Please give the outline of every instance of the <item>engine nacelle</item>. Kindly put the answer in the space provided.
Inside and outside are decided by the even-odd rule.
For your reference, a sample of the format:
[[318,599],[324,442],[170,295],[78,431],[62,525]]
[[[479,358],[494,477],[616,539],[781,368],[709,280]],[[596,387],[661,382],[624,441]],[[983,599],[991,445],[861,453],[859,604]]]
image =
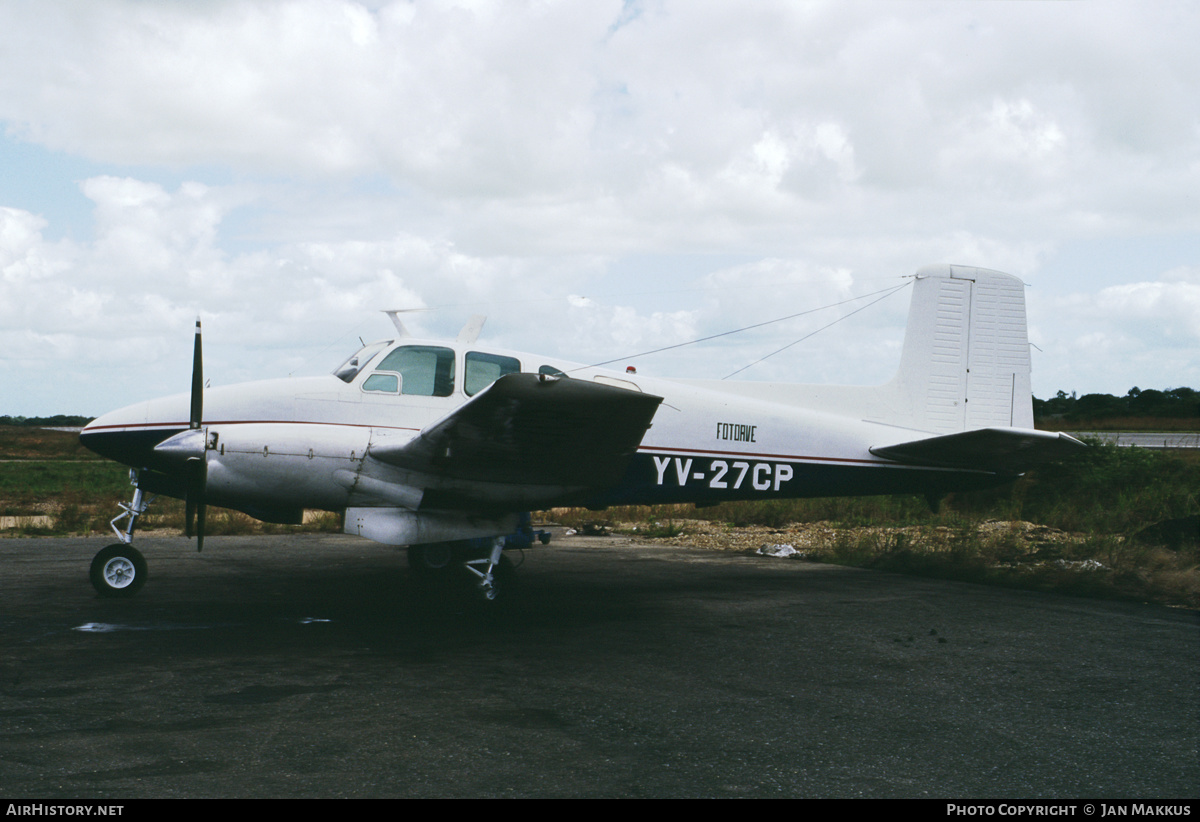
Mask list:
[[338,472],[358,473],[369,443],[369,429],[349,426],[272,423],[243,424],[214,424],[207,428],[207,495],[212,503],[237,508],[244,504],[277,504],[286,499],[296,507],[338,510],[350,501],[348,488],[335,477]]

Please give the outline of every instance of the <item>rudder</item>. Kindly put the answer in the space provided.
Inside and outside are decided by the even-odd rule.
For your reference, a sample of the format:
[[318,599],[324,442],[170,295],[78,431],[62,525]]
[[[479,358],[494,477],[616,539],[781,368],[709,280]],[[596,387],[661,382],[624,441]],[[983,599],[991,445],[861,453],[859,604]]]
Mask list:
[[997,271],[957,265],[935,265],[917,270],[899,371],[890,386],[912,417],[903,424],[941,434],[990,427],[1033,428],[1029,354],[1023,284],[1018,278]]

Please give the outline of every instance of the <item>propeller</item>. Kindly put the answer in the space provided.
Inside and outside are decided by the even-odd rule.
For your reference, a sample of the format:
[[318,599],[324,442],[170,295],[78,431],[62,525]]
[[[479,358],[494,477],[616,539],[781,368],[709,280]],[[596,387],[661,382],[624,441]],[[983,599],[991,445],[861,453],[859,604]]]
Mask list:
[[[197,550],[202,552],[206,511],[205,494],[207,475],[207,446],[203,445],[199,456],[189,456],[186,462],[185,533],[190,538],[193,534],[193,525],[197,539]],[[199,316],[196,321],[189,418],[189,431],[200,431],[202,422],[203,410],[203,383],[201,322]]]

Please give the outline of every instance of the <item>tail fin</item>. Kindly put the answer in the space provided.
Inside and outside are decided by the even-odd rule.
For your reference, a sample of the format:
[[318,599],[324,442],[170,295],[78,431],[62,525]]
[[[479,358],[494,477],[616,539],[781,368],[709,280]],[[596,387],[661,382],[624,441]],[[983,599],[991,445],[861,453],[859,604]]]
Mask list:
[[890,382],[880,386],[813,385],[719,381],[684,381],[703,387],[905,429],[941,435],[987,428],[1033,428],[1031,382],[1023,284],[1019,279],[1000,272],[965,266],[935,265],[917,270],[899,370]]
[[895,392],[893,409],[908,411],[909,421],[894,421],[918,429],[947,433],[990,427],[1033,428],[1030,365],[1023,284],[1018,278],[1000,272],[965,266],[937,265],[917,270],[899,371],[888,387]]
[[983,470],[1015,476],[1048,461],[1070,457],[1086,444],[1066,434],[1033,430],[1032,401],[1023,283],[1015,277],[984,269],[942,265],[918,270],[899,371],[889,386],[896,406],[912,415],[911,427],[935,432],[938,436],[870,447],[872,454],[906,464]]

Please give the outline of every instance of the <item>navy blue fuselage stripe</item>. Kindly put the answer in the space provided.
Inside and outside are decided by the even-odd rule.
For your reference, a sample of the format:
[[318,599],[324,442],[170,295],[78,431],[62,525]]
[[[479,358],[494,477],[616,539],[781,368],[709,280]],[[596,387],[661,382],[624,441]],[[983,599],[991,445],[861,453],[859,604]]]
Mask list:
[[828,462],[813,462],[747,457],[714,457],[683,453],[675,455],[639,453],[633,457],[622,481],[612,489],[589,497],[586,504],[598,507],[625,504],[668,504],[692,502],[704,505],[734,500],[777,499],[856,495],[940,493],[983,489],[1010,481],[1011,477],[975,471],[961,471],[883,464],[876,465]]

